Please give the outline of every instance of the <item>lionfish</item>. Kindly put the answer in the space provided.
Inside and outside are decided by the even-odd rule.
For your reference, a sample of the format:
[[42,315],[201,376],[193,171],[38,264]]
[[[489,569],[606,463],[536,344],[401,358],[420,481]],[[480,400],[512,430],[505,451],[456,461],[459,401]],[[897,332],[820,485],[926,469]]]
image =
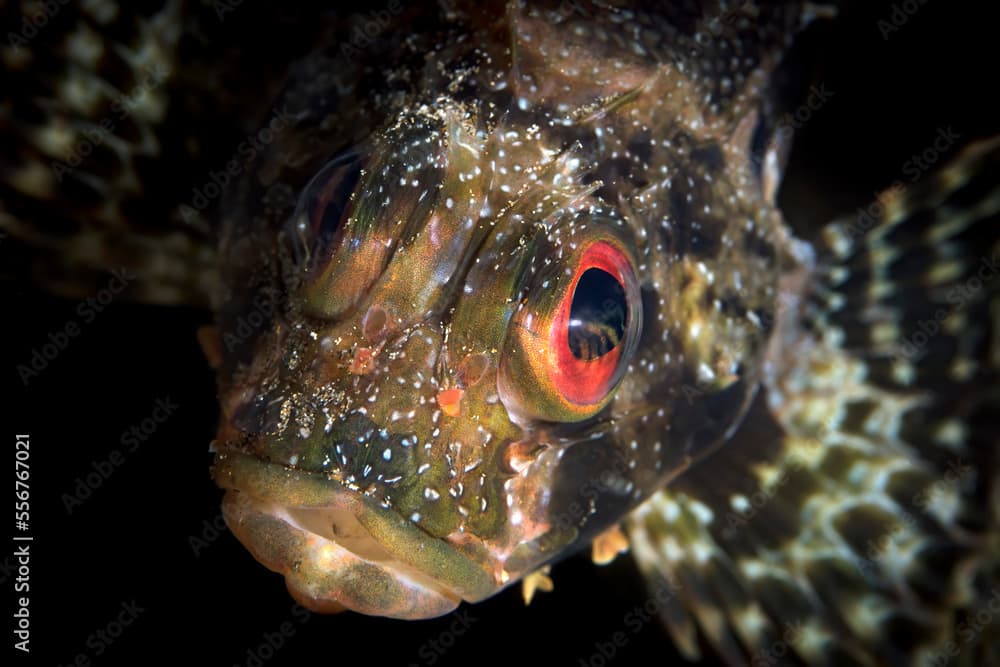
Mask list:
[[[21,31],[10,33],[2,56],[8,80],[0,117],[9,142],[0,165],[0,222],[45,285],[65,293],[112,265],[129,267],[132,297],[160,303],[199,303],[213,308],[217,326],[200,333],[207,357],[217,370],[221,410],[213,467],[229,527],[260,563],[284,576],[293,597],[307,608],[420,620],[487,598],[517,581],[546,588],[551,563],[589,546],[599,563],[628,550],[647,579],[664,625],[683,654],[696,659],[706,650],[729,664],[757,663],[775,641],[787,647],[786,659],[818,664],[939,664],[995,658],[996,633],[975,620],[997,603],[1000,313],[997,284],[1000,142],[984,138],[910,187],[888,189],[865,210],[797,239],[775,205],[791,138],[773,76],[803,25],[835,17],[835,8],[804,3],[598,1],[402,4],[344,18],[330,9],[300,28],[301,39],[251,50],[207,38],[213,20],[239,20],[236,3],[166,1],[141,10],[110,3],[21,3]],[[175,171],[235,128],[247,137],[193,192]]]

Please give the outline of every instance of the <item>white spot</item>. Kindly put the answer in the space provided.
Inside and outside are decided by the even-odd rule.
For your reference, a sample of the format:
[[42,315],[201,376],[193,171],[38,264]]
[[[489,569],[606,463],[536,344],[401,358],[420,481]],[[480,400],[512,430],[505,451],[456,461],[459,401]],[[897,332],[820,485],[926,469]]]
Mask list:
[[683,551],[678,544],[675,538],[667,536],[660,541],[660,549],[666,559],[674,562],[681,561],[684,557]]
[[964,443],[968,435],[968,430],[965,424],[958,420],[952,418],[942,422],[935,434],[935,439],[942,444],[955,448],[960,448]]
[[692,514],[703,524],[710,524],[714,519],[714,513],[708,506],[698,501],[692,500],[689,505]]
[[748,511],[750,507],[750,503],[746,496],[741,494],[731,496],[730,501],[731,507],[736,511],[742,513]]
[[709,545],[701,541],[696,541],[691,546],[690,550],[695,560],[699,563],[704,563],[710,560],[712,552]]
[[715,373],[708,365],[703,362],[698,365],[698,380],[702,383],[707,383],[713,381],[715,378]]

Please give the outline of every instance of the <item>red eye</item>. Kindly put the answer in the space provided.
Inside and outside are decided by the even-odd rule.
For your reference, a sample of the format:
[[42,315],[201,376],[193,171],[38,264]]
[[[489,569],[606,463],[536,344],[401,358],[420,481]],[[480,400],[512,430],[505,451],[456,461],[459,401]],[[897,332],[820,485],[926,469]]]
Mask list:
[[555,350],[556,362],[552,374],[553,383],[569,402],[580,405],[589,405],[600,402],[621,377],[616,375],[623,347],[622,342],[628,328],[629,318],[626,283],[632,275],[627,261],[617,249],[605,242],[592,244],[583,256],[551,327],[551,349]]
[[543,284],[547,289],[530,296],[515,320],[508,343],[508,354],[501,370],[500,385],[505,402],[512,411],[551,421],[574,421],[593,416],[607,404],[620,381],[636,348],[641,331],[641,299],[630,259],[616,242],[602,240],[590,244],[571,262],[571,273],[559,276],[557,288],[551,289],[552,278]]

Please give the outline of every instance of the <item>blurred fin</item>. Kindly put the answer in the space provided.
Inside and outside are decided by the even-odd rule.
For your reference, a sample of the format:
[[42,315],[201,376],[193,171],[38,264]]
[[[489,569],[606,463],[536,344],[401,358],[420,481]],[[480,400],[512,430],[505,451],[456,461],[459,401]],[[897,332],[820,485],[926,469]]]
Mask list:
[[21,31],[10,33],[0,64],[9,85],[4,88],[0,105],[0,131],[6,139],[0,154],[0,230],[7,235],[1,248],[6,279],[28,274],[35,284],[65,297],[88,296],[107,284],[109,271],[120,271],[133,277],[125,293],[132,298],[159,303],[207,304],[207,294],[215,284],[214,253],[208,232],[181,221],[178,210],[156,196],[165,189],[148,166],[165,157],[162,126],[168,121],[172,85],[186,20],[180,0],[169,0],[152,8],[130,7],[108,2],[42,9],[44,22],[20,20],[21,3],[11,3],[3,10]]
[[627,523],[632,550],[654,589],[668,581],[677,590],[661,613],[668,630],[688,657],[699,656],[699,638],[729,664],[986,664],[1000,641],[1000,616],[988,611],[1000,604],[1000,225],[1000,137],[969,146],[953,163],[907,188],[893,188],[855,216],[836,221],[824,230],[807,280],[791,275],[771,357],[773,368],[742,427],[722,449],[636,510]]

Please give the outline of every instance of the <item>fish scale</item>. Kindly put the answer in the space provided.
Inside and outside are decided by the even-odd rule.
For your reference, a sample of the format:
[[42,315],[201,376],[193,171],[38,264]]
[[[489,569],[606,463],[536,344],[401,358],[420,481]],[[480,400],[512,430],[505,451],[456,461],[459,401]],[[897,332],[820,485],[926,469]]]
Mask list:
[[[218,245],[210,246],[188,227],[156,245],[138,229],[86,242],[105,223],[133,222],[124,208],[64,239],[33,223],[45,211],[81,204],[23,184],[38,160],[3,174],[4,227],[29,246],[49,247],[48,263],[70,265],[71,286],[84,284],[79,272],[144,248],[141,296],[158,301],[212,300],[218,319],[221,417],[214,470],[230,527],[263,564],[285,575],[295,598],[312,609],[418,618],[444,613],[462,600],[477,601],[575,550],[624,520],[636,559],[654,587],[672,590],[660,612],[669,632],[688,658],[710,651],[732,665],[796,657],[805,662],[880,664],[934,656],[996,584],[996,436],[997,298],[992,265],[997,249],[996,143],[980,143],[915,188],[886,193],[869,221],[840,219],[804,241],[793,237],[773,202],[783,150],[771,76],[801,27],[831,11],[806,4],[706,3],[657,6],[582,3],[408,8],[393,20],[409,29],[407,39],[374,38],[362,63],[349,48],[352,23],[326,17],[303,42],[272,107],[291,120],[230,182],[223,200],[197,217],[217,216]],[[590,364],[620,353],[623,373],[589,410],[554,392],[548,366],[575,363],[544,339],[563,304],[587,298],[572,291],[574,268],[587,259],[622,286],[623,334]],[[358,186],[341,205],[348,213],[318,243],[309,217],[329,175],[356,168]],[[79,177],[118,194],[148,177],[109,177],[95,159]],[[91,99],[66,89],[60,113],[99,115]],[[224,342],[255,312],[264,323],[232,345]],[[189,52],[194,28],[166,50],[166,61]],[[465,385],[457,369],[482,358],[482,376]],[[55,136],[42,130],[20,144],[37,153]],[[172,137],[172,123],[152,116],[147,132]],[[168,3],[158,18],[176,28],[179,3]],[[151,185],[146,202],[171,198]],[[226,75],[224,58],[207,79]]]

